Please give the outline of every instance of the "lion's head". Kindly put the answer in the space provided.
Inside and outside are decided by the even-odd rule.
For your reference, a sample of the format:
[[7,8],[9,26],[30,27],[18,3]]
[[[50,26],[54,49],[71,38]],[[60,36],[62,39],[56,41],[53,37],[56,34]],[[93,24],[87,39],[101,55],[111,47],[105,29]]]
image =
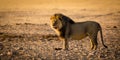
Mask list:
[[50,19],[51,25],[54,29],[58,29],[59,31],[62,27],[66,26],[67,21],[68,22],[71,24],[74,24],[75,22],[73,20],[66,16],[62,14],[58,13],[54,14],[53,17],[52,15]]

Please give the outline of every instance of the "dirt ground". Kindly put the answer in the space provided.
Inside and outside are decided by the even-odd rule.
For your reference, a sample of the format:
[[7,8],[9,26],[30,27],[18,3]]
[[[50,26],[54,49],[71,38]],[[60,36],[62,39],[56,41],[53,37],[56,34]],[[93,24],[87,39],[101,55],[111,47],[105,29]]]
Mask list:
[[[40,10],[22,11],[0,11],[0,60],[120,60],[120,19],[120,10],[118,9],[109,9],[103,10],[95,9],[80,9],[76,10],[70,9],[72,10],[60,9],[53,9],[51,10],[46,10],[47,12],[43,11],[45,10]],[[107,49],[102,46],[101,41],[99,35],[98,36],[98,49],[96,50],[91,50],[90,47],[90,41],[88,37],[81,40],[71,40],[69,43],[69,49],[68,51],[62,50],[55,50],[55,48],[60,48],[62,47],[62,43],[58,38],[53,30],[50,28],[49,23],[49,19],[52,14],[57,13],[55,12],[59,12],[64,14],[68,16],[77,22],[88,21],[95,21],[101,24],[103,31],[104,40],[105,44],[109,47]]]

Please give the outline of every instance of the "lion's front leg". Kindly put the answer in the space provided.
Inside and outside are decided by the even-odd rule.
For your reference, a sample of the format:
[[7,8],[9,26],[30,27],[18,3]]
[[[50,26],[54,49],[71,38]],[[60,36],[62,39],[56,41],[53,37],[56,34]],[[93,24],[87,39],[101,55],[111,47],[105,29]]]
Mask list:
[[68,39],[69,41],[70,31],[70,23],[66,23],[68,24],[65,26],[67,26],[65,32],[65,38],[63,40],[63,48],[64,50],[68,50],[69,46],[68,42],[69,43]]
[[63,44],[63,48],[64,50],[68,50],[69,46],[68,41],[67,39],[64,39],[62,40]]

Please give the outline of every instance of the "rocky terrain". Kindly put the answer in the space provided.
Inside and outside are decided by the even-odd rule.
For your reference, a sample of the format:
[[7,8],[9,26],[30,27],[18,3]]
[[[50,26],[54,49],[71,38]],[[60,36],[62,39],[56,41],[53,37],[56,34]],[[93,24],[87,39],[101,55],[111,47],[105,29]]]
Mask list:
[[[104,10],[106,11],[100,10],[90,10],[82,9],[80,10],[73,10],[73,13],[74,14],[70,13],[71,10],[60,10],[61,12],[70,17],[77,22],[86,21],[90,20],[91,21],[96,21],[100,23],[102,27],[103,31],[104,40],[105,44],[109,47],[107,49],[102,46],[100,38],[98,33],[98,49],[96,50],[91,50],[90,47],[90,41],[88,37],[81,40],[71,40],[69,43],[69,49],[68,51],[56,49],[57,48],[62,48],[62,44],[61,40],[59,40],[54,31],[50,28],[49,23],[49,19],[52,14],[53,11],[55,12],[59,12],[59,10],[54,10],[48,11],[51,13],[47,13],[41,12],[43,13],[32,11],[34,12],[28,11],[27,12],[21,11],[1,11],[0,14],[0,60],[120,60],[120,42],[119,44],[120,36],[120,10]],[[78,13],[79,12],[81,13]]]

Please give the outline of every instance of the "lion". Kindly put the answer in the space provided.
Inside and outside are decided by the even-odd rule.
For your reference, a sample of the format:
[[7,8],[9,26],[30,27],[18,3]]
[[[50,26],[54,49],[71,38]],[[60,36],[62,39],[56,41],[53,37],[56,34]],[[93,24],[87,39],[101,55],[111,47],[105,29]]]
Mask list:
[[69,45],[68,42],[73,39],[76,40],[80,40],[88,36],[90,39],[91,44],[91,48],[92,50],[96,50],[97,48],[98,42],[97,41],[97,37],[99,30],[100,32],[101,40],[104,47],[107,48],[107,46],[105,45],[103,40],[102,29],[99,23],[94,21],[90,21],[80,22],[75,22],[70,18],[60,13],[58,13],[54,14],[54,15],[50,17],[50,24],[53,29],[57,34],[59,37],[63,42],[63,47],[62,48],[66,50],[68,50]]

